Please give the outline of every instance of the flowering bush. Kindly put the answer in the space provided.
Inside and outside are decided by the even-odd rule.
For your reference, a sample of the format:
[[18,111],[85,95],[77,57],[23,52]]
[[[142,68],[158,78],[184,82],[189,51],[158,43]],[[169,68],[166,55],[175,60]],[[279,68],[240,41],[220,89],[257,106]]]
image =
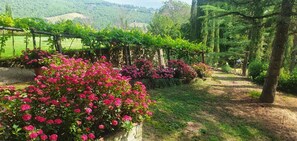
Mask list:
[[148,60],[140,59],[141,60],[136,60],[134,63],[136,67],[138,70],[138,74],[139,78],[151,78],[153,74],[153,66],[152,62]]
[[149,60],[145,60],[141,59],[143,60],[136,60],[134,64],[130,66],[124,66],[120,72],[123,76],[126,76],[131,78],[132,79],[158,79],[165,78],[163,79],[173,78],[174,74],[174,70],[171,68],[166,68],[162,67],[154,68],[152,64]]
[[166,79],[173,78],[174,76],[175,71],[174,70],[173,68],[166,68],[160,67],[158,68],[154,71],[153,79],[154,78],[156,79],[161,78]]
[[154,74],[153,66],[151,62],[148,60],[140,59],[142,60],[136,60],[133,65],[129,66],[124,66],[120,72],[123,76],[125,76],[129,77],[133,79],[141,79],[152,78],[152,77]]
[[26,68],[39,68],[45,65],[45,62],[43,62],[43,59],[48,58],[51,56],[49,52],[42,50],[39,48],[31,50],[29,48],[25,51],[22,51],[22,56],[21,54],[20,58],[23,64]]
[[130,65],[132,66],[126,65],[128,66],[124,66],[120,72],[123,76],[130,77],[132,79],[138,79],[139,77],[139,73],[137,72],[139,72],[136,66],[134,65]]
[[196,71],[190,66],[185,63],[181,60],[170,60],[168,63],[168,67],[174,69],[175,72],[174,77],[175,78],[182,78],[187,80],[188,81],[193,79],[198,76],[197,75]]
[[[24,95],[19,92],[9,92],[14,94],[4,99],[2,103],[10,103],[10,107],[13,109],[4,107],[0,113],[0,124],[5,134],[0,134],[0,139],[11,140],[18,138],[18,140],[95,140],[109,133],[123,129],[129,129],[133,123],[141,122],[146,116],[151,116],[152,114],[149,110],[149,105],[152,103],[146,91],[146,87],[142,83],[137,82],[131,87],[127,78],[120,75],[117,71],[112,69],[112,64],[102,61],[92,64],[82,59],[68,59],[61,57],[60,61],[56,61],[48,67],[42,67],[44,75],[40,75],[35,78],[35,84],[30,86],[23,90]],[[12,115],[11,119],[5,118]]]
[[201,63],[193,64],[192,66],[193,68],[197,73],[200,78],[206,77],[210,77],[212,74],[212,72],[211,67],[205,64],[200,62]]

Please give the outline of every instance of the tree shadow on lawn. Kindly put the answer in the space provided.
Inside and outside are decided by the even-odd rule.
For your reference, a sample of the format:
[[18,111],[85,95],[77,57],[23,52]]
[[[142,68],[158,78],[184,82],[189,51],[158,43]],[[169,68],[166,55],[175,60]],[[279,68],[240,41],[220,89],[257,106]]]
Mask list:
[[229,88],[235,88],[233,87],[240,88],[250,88],[254,89],[259,88],[259,86],[247,85],[234,85],[230,86],[218,85],[210,85],[216,87]]
[[225,76],[227,77],[219,76],[214,77],[214,79],[222,81],[248,81],[251,79],[244,77],[236,76],[232,74],[234,76],[227,76],[229,75]]
[[240,117],[229,112],[224,106],[227,103],[231,102],[226,97],[214,95],[207,93],[207,89],[199,84],[196,83],[192,85],[184,85],[162,89],[152,90],[150,92],[152,98],[157,100],[157,104],[153,107],[154,115],[151,119],[146,121],[144,124],[143,134],[144,140],[278,140],[278,137],[276,136],[255,119],[254,118],[252,123],[251,119]]

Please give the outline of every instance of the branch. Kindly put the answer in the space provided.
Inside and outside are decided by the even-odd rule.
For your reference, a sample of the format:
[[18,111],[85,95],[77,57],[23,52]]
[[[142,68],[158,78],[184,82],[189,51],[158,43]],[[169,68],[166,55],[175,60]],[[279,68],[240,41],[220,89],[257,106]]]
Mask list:
[[215,18],[222,17],[230,15],[233,15],[242,17],[243,19],[251,21],[251,20],[262,19],[267,18],[278,15],[280,13],[276,12],[278,13],[273,13],[261,16],[250,16],[243,14],[239,12],[228,12],[217,16],[211,17],[209,18],[211,19]]
[[230,0],[230,2],[235,4],[238,5],[244,5],[249,4],[253,1],[249,1],[239,2],[235,0]]

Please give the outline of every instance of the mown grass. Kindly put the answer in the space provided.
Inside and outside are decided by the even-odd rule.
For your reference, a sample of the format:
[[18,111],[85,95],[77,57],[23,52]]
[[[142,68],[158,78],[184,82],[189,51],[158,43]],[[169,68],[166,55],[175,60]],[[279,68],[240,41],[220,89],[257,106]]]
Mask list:
[[[226,97],[218,96],[207,93],[206,89],[208,89],[207,85],[203,85],[203,81],[200,80],[191,85],[183,85],[162,89],[158,89],[149,91],[153,99],[157,100],[157,104],[153,107],[154,115],[151,119],[147,120],[144,124],[144,140],[197,140],[210,141],[233,140],[241,140],[245,141],[256,140],[277,140],[277,138],[260,124],[246,120],[247,119],[233,115],[227,111],[221,103],[228,101]],[[194,128],[189,127],[189,123],[194,123]],[[190,128],[191,132],[185,132]]]
[[[80,39],[63,39],[62,42],[62,47],[65,49],[80,49],[82,48],[82,44],[80,40]],[[24,51],[26,47],[25,40],[25,36],[16,36],[14,37],[15,41],[15,46],[16,56],[20,56],[22,51],[23,49]],[[9,58],[14,57],[13,54],[13,47],[12,38],[9,38],[7,42],[6,40],[6,46],[4,47],[5,51],[4,53],[1,53],[1,58]],[[50,45],[48,41],[48,37],[41,37],[41,48],[44,50],[51,50]],[[32,49],[33,48],[32,37],[29,38],[28,48]],[[39,43],[40,43],[39,37],[37,37],[36,40],[37,47],[39,47]],[[71,41],[73,40],[73,42]],[[72,42],[72,46],[71,43]],[[71,45],[71,48],[70,46]]]

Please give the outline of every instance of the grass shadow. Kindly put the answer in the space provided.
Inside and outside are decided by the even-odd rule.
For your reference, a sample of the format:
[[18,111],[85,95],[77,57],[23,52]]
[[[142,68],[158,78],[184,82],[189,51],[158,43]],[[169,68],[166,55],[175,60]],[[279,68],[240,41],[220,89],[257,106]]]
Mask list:
[[[153,138],[160,140],[232,140],[273,140],[278,138],[273,133],[269,131],[258,122],[251,122],[245,118],[240,117],[232,114],[226,109],[222,103],[231,102],[226,97],[220,96],[215,96],[207,93],[206,89],[199,81],[192,85],[183,85],[169,88],[153,90],[150,91],[151,96],[159,102],[153,107],[154,115],[152,118],[144,123],[144,139],[150,140]],[[197,128],[192,129],[191,136],[184,132],[187,127],[189,122],[197,123]]]

